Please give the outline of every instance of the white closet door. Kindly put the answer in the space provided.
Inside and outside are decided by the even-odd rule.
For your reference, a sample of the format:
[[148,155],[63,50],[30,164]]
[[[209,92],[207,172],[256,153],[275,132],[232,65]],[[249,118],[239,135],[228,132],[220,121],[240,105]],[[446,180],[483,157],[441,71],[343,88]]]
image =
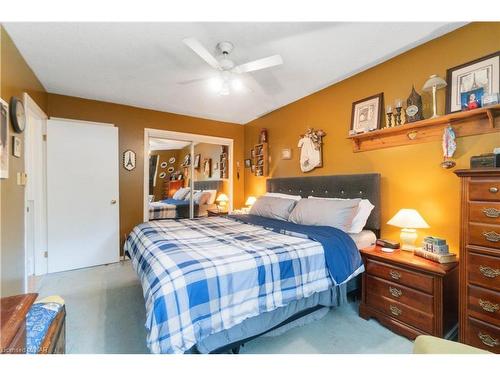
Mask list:
[[108,124],[99,124],[67,120],[49,120],[47,128],[47,169],[48,221],[48,272],[56,272],[110,263],[119,261],[119,168],[118,129]]

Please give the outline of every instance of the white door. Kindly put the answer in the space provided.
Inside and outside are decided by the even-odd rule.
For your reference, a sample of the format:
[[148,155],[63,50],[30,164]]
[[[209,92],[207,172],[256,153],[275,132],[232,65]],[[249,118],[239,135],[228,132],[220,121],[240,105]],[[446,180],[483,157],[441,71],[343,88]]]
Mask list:
[[119,176],[118,129],[108,124],[100,124],[67,120],[49,120],[47,132],[47,181],[48,203],[48,272],[56,272],[110,263],[119,261]]

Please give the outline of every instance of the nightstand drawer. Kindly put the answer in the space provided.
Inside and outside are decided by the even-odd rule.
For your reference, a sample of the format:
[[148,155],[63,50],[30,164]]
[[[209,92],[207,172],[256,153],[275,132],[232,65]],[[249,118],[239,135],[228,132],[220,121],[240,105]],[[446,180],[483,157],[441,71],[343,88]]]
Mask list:
[[486,255],[473,253],[468,250],[467,259],[467,276],[470,283],[484,287],[500,291],[500,257]]
[[432,314],[433,312],[433,298],[432,296],[398,284],[394,283],[373,276],[367,275],[366,287],[367,293],[370,293],[382,296],[402,303],[427,313]]
[[500,225],[496,225],[479,223],[469,223],[468,240],[469,244],[484,246],[493,248],[500,249]]
[[429,333],[433,333],[434,318],[433,316],[403,304],[381,296],[367,293],[366,298],[367,304],[389,316],[414,327],[422,331]]
[[473,222],[479,222],[489,224],[500,224],[500,203],[492,202],[469,202],[469,220]]
[[433,292],[433,277],[424,274],[411,271],[398,267],[368,259],[367,261],[366,268],[367,273],[400,284],[432,294]]
[[500,329],[497,327],[487,323],[478,320],[468,316],[467,324],[467,328],[466,337],[465,343],[486,350],[496,353],[500,354]]
[[474,317],[498,326],[500,326],[500,293],[486,289],[469,285],[468,288],[468,308],[470,315]]
[[469,200],[478,201],[500,201],[500,184],[498,180],[482,180],[471,180],[469,183]]

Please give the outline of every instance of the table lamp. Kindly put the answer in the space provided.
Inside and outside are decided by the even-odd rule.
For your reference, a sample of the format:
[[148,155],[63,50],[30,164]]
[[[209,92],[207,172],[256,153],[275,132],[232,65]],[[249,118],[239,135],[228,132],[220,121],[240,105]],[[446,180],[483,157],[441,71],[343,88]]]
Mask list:
[[217,207],[218,206],[219,211],[227,211],[227,203],[229,200],[228,196],[226,194],[222,193],[217,197],[216,202],[218,203]]
[[440,77],[436,75],[431,75],[430,77],[425,83],[422,89],[424,91],[432,92],[433,102],[433,114],[431,118],[435,118],[438,117],[437,112],[437,106],[436,93],[437,89],[443,88],[447,86],[447,84],[445,80]]
[[387,224],[395,226],[402,228],[400,236],[401,242],[401,250],[413,251],[415,248],[415,244],[417,237],[417,233],[416,229],[423,228],[429,228],[429,226],[418,212],[414,209],[400,209],[395,216],[390,219]]

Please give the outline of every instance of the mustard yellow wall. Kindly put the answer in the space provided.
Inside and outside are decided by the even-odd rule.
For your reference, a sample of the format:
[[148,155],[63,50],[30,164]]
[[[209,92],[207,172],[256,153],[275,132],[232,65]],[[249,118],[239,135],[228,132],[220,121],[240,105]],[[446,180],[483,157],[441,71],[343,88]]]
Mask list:
[[[9,152],[9,179],[0,179],[1,203],[0,247],[1,257],[0,263],[1,267],[0,292],[2,296],[23,292],[24,272],[24,186],[17,185],[16,174],[24,171],[24,152],[20,158],[12,157],[12,143]],[[4,29],[0,25],[0,78],[0,95],[7,103],[13,95],[22,99],[22,93],[27,92],[45,112],[47,107],[47,95],[43,87],[26,62]],[[15,134],[10,124],[9,143],[13,134],[24,140],[24,134]]]
[[[353,153],[351,142],[346,139],[350,125],[352,102],[384,91],[385,102],[393,102],[396,97],[407,99],[413,83],[419,93],[425,81],[432,73],[445,77],[446,69],[500,50],[500,23],[473,23],[398,56],[388,61],[284,107],[250,123],[245,126],[245,158],[249,157],[250,149],[258,140],[258,134],[261,128],[268,128],[270,155],[270,177],[277,177],[377,172],[382,175],[382,222],[386,222],[402,207],[416,208],[432,228],[419,231],[420,237],[431,234],[446,238],[451,245],[453,251],[457,251],[459,236],[459,181],[452,170],[443,170],[439,165],[442,160],[441,142],[436,142],[357,153]],[[299,136],[307,127],[322,128],[328,135],[324,138],[323,161],[324,166],[304,175],[300,170],[298,142]],[[459,138],[455,158],[458,168],[468,168],[470,156],[491,151],[495,146],[500,148],[500,132],[488,135]],[[265,190],[265,178],[252,176],[249,169],[245,169],[245,196],[262,194]],[[383,224],[382,237],[398,239],[399,229]],[[424,115],[428,117],[431,109],[429,95],[423,93]],[[281,148],[292,148],[292,160],[280,160]],[[438,98],[439,107],[444,114],[444,90],[440,90]]]

